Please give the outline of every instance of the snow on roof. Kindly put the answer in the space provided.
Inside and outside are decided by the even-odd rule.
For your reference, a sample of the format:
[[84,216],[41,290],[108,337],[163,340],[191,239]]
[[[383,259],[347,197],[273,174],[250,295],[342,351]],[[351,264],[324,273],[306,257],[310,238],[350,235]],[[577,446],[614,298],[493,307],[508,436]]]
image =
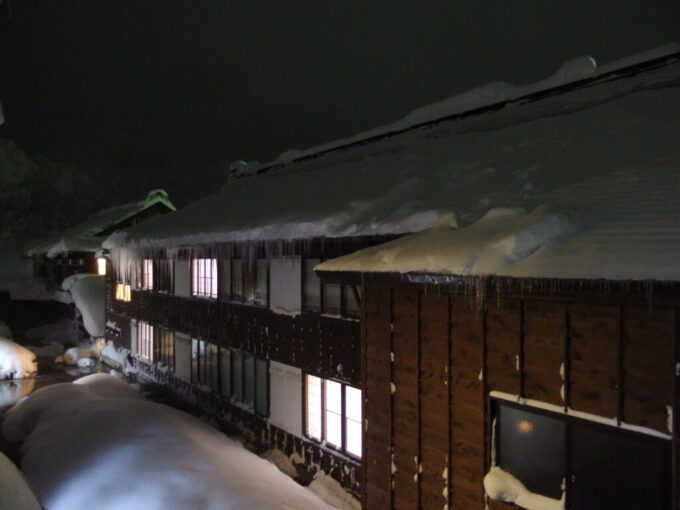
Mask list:
[[[312,157],[310,151],[292,164],[258,176],[230,181],[220,193],[199,201],[170,217],[156,218],[108,238],[105,246],[166,246],[216,242],[383,234],[420,233],[322,264],[320,270],[431,272],[450,274],[498,274],[514,276],[632,279],[678,279],[680,275],[680,201],[676,200],[680,189],[680,59],[677,53],[643,67],[627,67],[679,48],[674,46],[594,69],[592,59],[577,59],[557,73],[564,77],[528,87],[492,86],[474,90],[467,98],[444,101],[448,106],[425,108],[407,117],[421,124],[439,112],[452,119],[412,127],[403,131]],[[493,106],[468,115],[452,114],[465,106],[484,104],[485,92]],[[558,87],[537,95],[538,89]],[[563,85],[575,77],[577,84]]]
[[160,202],[170,210],[175,211],[175,207],[170,201],[167,194],[164,190],[156,189],[149,192],[146,199],[139,201],[108,208],[98,212],[77,225],[69,228],[61,232],[47,241],[27,250],[26,255],[46,254],[48,258],[53,258],[63,253],[79,251],[94,252],[101,248],[102,238],[101,233]]

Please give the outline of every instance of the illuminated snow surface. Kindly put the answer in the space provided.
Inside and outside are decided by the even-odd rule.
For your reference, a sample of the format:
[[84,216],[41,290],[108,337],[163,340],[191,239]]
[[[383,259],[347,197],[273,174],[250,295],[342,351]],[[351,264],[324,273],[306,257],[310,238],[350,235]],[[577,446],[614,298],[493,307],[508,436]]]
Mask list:
[[[37,372],[37,366],[35,354],[26,348],[12,341],[11,339],[0,336],[0,380],[5,379],[19,379],[34,376]],[[3,329],[7,335],[7,330],[1,322]]]
[[71,383],[61,383],[41,389],[8,411],[3,426],[3,433],[10,441],[21,441],[21,468],[46,510],[70,510],[88,508],[100,510],[186,510],[247,510],[262,509],[285,510],[329,510],[333,509],[309,490],[299,485],[267,461],[258,457],[207,424],[185,413],[144,399],[134,387],[115,377],[96,373]]

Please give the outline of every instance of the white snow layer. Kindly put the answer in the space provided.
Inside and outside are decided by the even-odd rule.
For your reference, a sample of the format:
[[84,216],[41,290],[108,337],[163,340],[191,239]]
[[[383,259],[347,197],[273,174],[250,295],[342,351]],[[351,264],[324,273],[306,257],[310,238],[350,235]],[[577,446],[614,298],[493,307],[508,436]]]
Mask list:
[[41,389],[7,411],[2,433],[11,441],[23,441],[21,467],[44,507],[49,510],[69,510],[75,508],[96,508],[100,510],[186,510],[246,510],[255,509],[288,510],[332,510],[329,506],[281,472],[273,465],[249,452],[239,444],[203,422],[183,412],[145,400],[128,384],[113,376],[98,374],[78,380],[79,384],[63,383]]
[[37,372],[36,355],[28,349],[18,344],[7,338],[0,337],[0,379],[20,379],[34,376]]
[[84,327],[90,336],[94,337],[104,337],[105,329],[105,276],[93,275],[84,275],[80,274],[69,277],[64,281],[69,280],[67,286],[72,296],[75,305],[82,315]]
[[[508,276],[679,280],[680,212],[678,169],[680,162],[680,61],[672,57],[666,64],[639,73],[618,72],[582,86],[534,100],[519,101],[492,112],[434,124],[294,164],[258,176],[230,181],[220,193],[199,201],[174,214],[153,219],[111,237],[104,243],[107,248],[165,246],[231,241],[272,240],[422,232],[433,227],[437,229],[415,240],[407,237],[405,247],[392,243],[390,253],[367,252],[366,257],[343,258],[320,265],[319,270],[434,271],[446,274],[480,274],[481,270]],[[581,59],[563,71],[580,76],[597,73]],[[500,212],[504,219],[492,218]]]
[[564,500],[558,500],[533,493],[527,489],[519,480],[509,473],[496,466],[491,468],[485,477],[483,482],[486,493],[492,500],[501,501],[514,504],[527,510],[564,510]]

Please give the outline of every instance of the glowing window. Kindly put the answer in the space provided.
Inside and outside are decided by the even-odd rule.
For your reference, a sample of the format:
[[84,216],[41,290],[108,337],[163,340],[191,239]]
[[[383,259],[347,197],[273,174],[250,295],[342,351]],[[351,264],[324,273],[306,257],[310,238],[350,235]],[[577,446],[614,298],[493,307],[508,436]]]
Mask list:
[[148,361],[153,361],[153,351],[154,345],[153,338],[154,334],[153,330],[153,326],[143,321],[139,321],[137,327],[137,356]]
[[106,258],[100,257],[101,258],[97,258],[97,270],[98,275],[106,275],[106,266],[107,266],[106,262]]
[[192,259],[192,295],[195,296],[212,298],[217,299],[218,280],[217,259],[198,258],[200,259]]
[[143,259],[142,289],[149,290],[153,290],[153,260],[149,259]]
[[310,438],[325,442],[330,445],[356,457],[361,457],[363,436],[362,429],[362,393],[359,389],[334,381],[306,375],[305,380],[305,434]]
[[131,301],[131,286],[127,284],[120,284],[120,283],[116,285],[116,294],[115,296],[117,300],[129,302]]

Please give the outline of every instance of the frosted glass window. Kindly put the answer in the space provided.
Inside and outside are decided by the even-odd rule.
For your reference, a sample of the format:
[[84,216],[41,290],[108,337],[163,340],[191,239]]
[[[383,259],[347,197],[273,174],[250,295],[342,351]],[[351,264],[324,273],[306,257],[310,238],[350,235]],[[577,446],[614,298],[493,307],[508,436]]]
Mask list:
[[137,327],[137,356],[148,361],[153,361],[153,327],[149,324],[139,320]]
[[254,299],[256,303],[264,305],[267,303],[267,285],[268,263],[266,259],[259,259],[256,261],[255,288],[255,292]]
[[264,416],[268,416],[268,393],[269,387],[268,374],[268,365],[266,360],[256,359],[255,362],[255,375],[256,383],[255,406],[256,413]]
[[244,295],[243,282],[243,259],[233,259],[231,265],[232,299],[242,299]]
[[120,283],[116,285],[116,299],[121,301],[130,302],[131,300],[131,286],[127,284],[120,284]]
[[332,314],[341,314],[341,288],[339,284],[323,284],[323,313]]
[[317,265],[320,263],[320,259],[304,259],[304,276],[303,304],[304,309],[310,311],[321,311],[321,283],[319,278],[313,269]]
[[243,400],[247,405],[254,406],[255,390],[255,369],[254,358],[249,355],[245,355],[243,359],[244,383]]
[[306,403],[306,434],[310,437],[318,440],[322,440],[322,415],[321,411],[322,379],[310,375],[306,375],[305,380],[306,393],[305,397]]
[[220,393],[226,397],[230,397],[232,393],[232,388],[231,377],[232,373],[231,364],[231,350],[222,348],[220,351]]
[[232,394],[234,398],[242,402],[244,397],[243,384],[243,357],[241,353],[237,351],[232,351]]
[[231,299],[231,261],[227,259],[221,261],[220,286],[219,292],[222,297],[227,299]]
[[325,393],[324,397],[325,409],[325,438],[327,442],[339,447],[342,445],[342,384],[327,380],[325,381]]
[[[97,274],[100,275],[106,275],[106,266],[107,268],[106,258],[100,257],[98,258],[97,259]],[[82,259],[79,260],[80,264],[81,266],[82,264]]]
[[149,290],[153,290],[153,260],[149,259],[143,259],[142,289]]
[[361,390],[349,386],[345,386],[345,407],[346,451],[354,456],[361,457],[362,451],[362,394]]
[[201,258],[199,259],[192,259],[192,295],[200,297],[217,298],[218,275],[217,272],[217,259],[209,259]]

